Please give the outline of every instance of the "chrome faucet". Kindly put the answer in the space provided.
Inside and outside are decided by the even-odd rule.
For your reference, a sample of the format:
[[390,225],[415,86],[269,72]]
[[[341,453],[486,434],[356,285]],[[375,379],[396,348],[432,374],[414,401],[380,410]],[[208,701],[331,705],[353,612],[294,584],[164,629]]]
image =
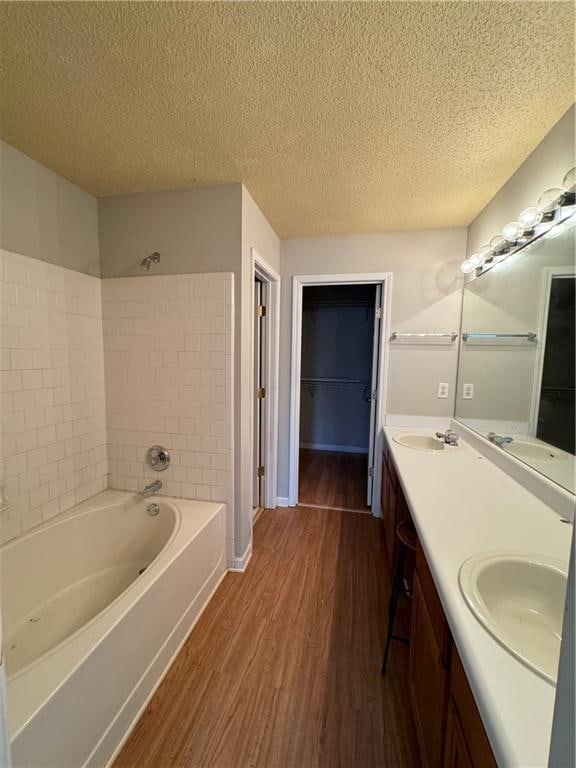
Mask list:
[[457,446],[459,439],[458,435],[452,430],[448,429],[445,433],[440,432],[436,432],[436,437],[442,440],[446,445]]
[[148,498],[148,497],[152,496],[161,490],[163,483],[158,479],[152,482],[144,487],[143,491],[141,493],[144,498]]
[[489,432],[487,436],[488,440],[499,447],[502,447],[507,444],[513,442],[513,438],[509,436],[500,436],[493,432]]

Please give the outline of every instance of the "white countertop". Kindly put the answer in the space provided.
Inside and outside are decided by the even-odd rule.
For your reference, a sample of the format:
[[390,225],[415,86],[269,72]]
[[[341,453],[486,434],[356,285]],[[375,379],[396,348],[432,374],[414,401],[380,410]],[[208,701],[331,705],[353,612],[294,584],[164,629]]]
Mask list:
[[568,563],[572,531],[571,526],[561,522],[558,514],[461,439],[459,448],[435,453],[412,449],[394,442],[393,437],[402,434],[434,434],[430,429],[386,427],[385,431],[393,460],[448,621],[496,759],[500,768],[543,768],[547,767],[554,706],[555,687],[530,670],[503,648],[482,626],[469,609],[459,588],[458,575],[462,562],[472,555],[486,551],[531,552],[559,558]]

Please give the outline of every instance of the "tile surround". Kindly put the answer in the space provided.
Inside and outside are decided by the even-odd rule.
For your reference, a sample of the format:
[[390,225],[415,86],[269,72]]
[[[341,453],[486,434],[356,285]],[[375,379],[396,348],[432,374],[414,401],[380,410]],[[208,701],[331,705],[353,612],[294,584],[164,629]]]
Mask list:
[[0,541],[9,540],[106,488],[107,474],[104,370],[100,279],[0,249],[0,476],[4,497],[0,499]]
[[[234,515],[233,492],[233,276],[229,273],[110,278],[102,280],[103,315],[110,487],[135,492],[157,477],[164,482],[163,492],[178,497],[227,502],[228,555],[233,558]],[[166,471],[158,473],[150,469],[144,461],[147,447],[159,443],[170,451],[171,465]]]

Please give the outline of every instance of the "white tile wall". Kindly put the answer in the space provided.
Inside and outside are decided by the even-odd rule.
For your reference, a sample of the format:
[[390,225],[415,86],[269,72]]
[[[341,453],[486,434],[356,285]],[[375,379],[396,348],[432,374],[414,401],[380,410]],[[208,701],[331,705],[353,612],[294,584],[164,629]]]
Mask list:
[[[165,493],[178,497],[227,502],[228,554],[233,557],[234,513],[233,488],[233,274],[213,273],[108,279],[102,282],[110,486],[122,490],[140,490],[153,479],[162,479]],[[171,465],[165,472],[157,473],[145,464],[145,451],[154,444],[161,444],[171,452]]]
[[0,249],[0,483],[4,494],[0,498],[0,541],[6,541],[106,488],[107,474],[103,344],[102,336],[101,283],[100,279]]

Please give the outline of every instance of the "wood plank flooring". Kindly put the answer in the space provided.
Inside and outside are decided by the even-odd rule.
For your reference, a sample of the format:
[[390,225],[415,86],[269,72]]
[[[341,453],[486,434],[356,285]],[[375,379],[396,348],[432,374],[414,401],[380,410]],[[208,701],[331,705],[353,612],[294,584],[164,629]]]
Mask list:
[[407,690],[407,647],[394,643],[385,679],[380,674],[388,593],[380,521],[366,515],[307,508],[264,510],[255,528],[254,554],[245,574],[228,573],[115,762],[115,768],[416,768],[420,765]]
[[339,509],[361,511],[369,511],[366,502],[368,459],[367,454],[341,453],[301,449],[299,459],[299,504]]

